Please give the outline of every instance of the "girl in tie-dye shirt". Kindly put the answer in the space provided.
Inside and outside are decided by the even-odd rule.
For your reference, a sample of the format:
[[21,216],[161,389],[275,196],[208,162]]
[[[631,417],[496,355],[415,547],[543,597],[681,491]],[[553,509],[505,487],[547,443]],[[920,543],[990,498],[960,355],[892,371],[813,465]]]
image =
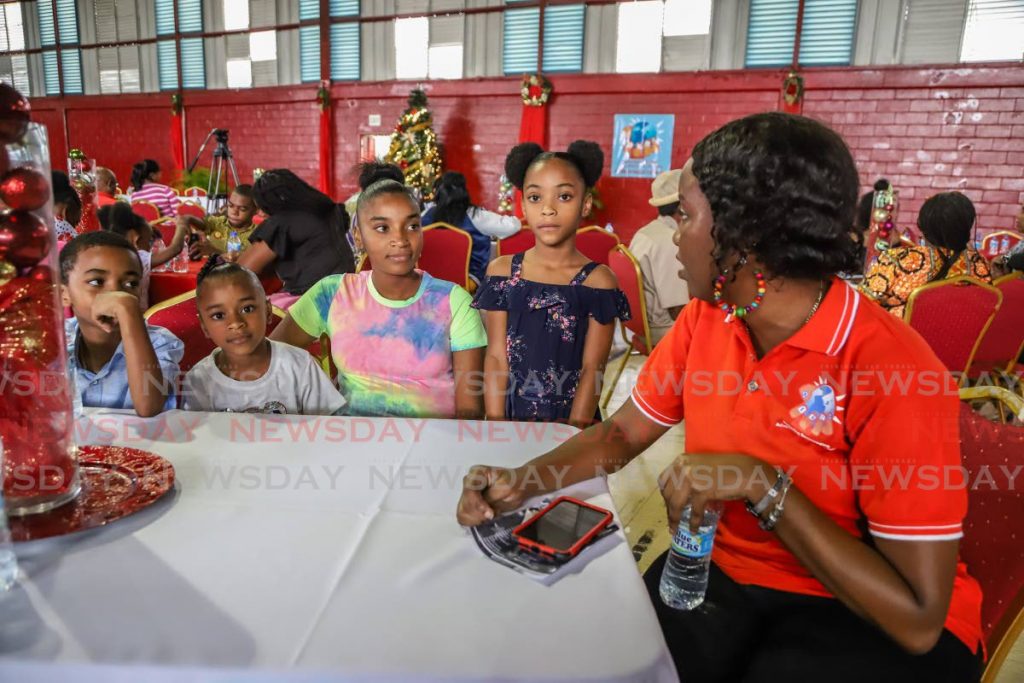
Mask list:
[[338,369],[339,389],[347,401],[346,412],[351,415],[479,418],[483,413],[482,391],[474,387],[474,376],[479,384],[487,340],[485,330],[468,292],[453,283],[437,279],[415,268],[423,246],[418,203],[405,186],[393,180],[381,180],[369,186],[359,197],[353,236],[371,261],[373,271],[328,276],[312,287],[289,310],[288,315],[275,331],[271,338],[304,347],[324,333],[329,335],[333,360]]

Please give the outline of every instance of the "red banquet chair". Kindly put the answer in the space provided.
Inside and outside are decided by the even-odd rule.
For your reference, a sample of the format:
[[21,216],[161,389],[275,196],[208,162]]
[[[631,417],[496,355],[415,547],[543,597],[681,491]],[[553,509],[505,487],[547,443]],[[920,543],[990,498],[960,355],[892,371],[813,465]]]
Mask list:
[[131,202],[132,211],[143,218],[148,222],[153,223],[160,220],[161,213],[158,207],[153,203],[143,200],[140,200]]
[[505,256],[524,252],[531,248],[535,245],[535,235],[529,228],[524,225],[520,231],[509,237],[497,240],[497,256]]
[[626,296],[632,315],[630,320],[621,322],[622,335],[628,347],[615,371],[613,378],[601,403],[601,410],[606,409],[614,389],[630,357],[634,355],[649,355],[653,347],[647,315],[642,271],[638,262],[627,248],[618,243],[608,255],[608,264],[618,280],[620,288]]
[[[962,460],[968,474],[967,482],[984,481],[980,476],[983,471],[990,473],[996,481],[996,486],[982,485],[968,487],[968,511],[964,524],[964,534],[960,546],[960,554],[969,572],[980,584],[983,592],[982,627],[988,651],[988,660],[981,683],[994,683],[1005,660],[1024,628],[1024,545],[1019,541],[1024,535],[1024,498],[999,478],[1002,467],[1024,462],[1024,428],[992,422],[972,411],[966,403],[962,403],[960,419]],[[1020,417],[1024,420],[1024,400],[999,387],[975,387],[961,390],[961,398],[997,397]]]
[[1024,240],[1024,234],[1012,231],[1003,230],[990,233],[982,239],[981,254],[989,259],[1002,255]]
[[472,247],[472,239],[468,232],[445,223],[435,223],[423,228],[423,249],[417,267],[437,278],[456,283],[472,292],[475,288],[469,277],[469,270]]
[[998,289],[969,277],[960,276],[922,286],[910,294],[904,315],[905,321],[924,337],[938,357],[962,384],[980,342],[1000,307],[1003,296]]
[[207,197],[207,192],[204,188],[196,186],[190,186],[184,190],[180,196],[194,198],[203,197]]
[[976,350],[969,372],[969,378],[975,380],[986,374],[1009,375],[1022,375],[1024,369],[1018,367],[1018,360],[1024,350],[1024,273],[1013,273],[996,280],[993,284],[1002,294],[1002,304]]
[[188,215],[203,219],[207,216],[206,212],[200,205],[190,201],[186,201],[179,204],[178,211],[178,215]]
[[576,248],[591,260],[604,265],[609,265],[609,253],[620,244],[620,240],[615,234],[597,226],[589,226],[577,230],[576,237]]

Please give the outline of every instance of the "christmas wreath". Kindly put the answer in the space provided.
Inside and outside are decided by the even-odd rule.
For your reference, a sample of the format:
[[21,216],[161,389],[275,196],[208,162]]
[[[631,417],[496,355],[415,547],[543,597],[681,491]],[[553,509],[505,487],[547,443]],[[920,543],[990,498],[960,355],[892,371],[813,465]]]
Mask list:
[[541,74],[532,74],[524,75],[521,85],[521,94],[524,106],[543,106],[547,103],[552,91],[552,84]]

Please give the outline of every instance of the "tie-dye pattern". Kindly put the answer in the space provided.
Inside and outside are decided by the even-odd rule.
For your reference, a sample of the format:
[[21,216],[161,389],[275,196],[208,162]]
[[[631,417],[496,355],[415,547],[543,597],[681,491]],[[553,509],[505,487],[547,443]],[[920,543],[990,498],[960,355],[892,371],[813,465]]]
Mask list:
[[374,291],[369,272],[329,276],[313,287],[290,310],[291,317],[308,333],[316,337],[325,331],[331,339],[331,353],[338,370],[339,389],[348,402],[346,413],[354,415],[421,417],[453,417],[455,413],[455,390],[452,369],[452,352],[486,346],[486,334],[477,312],[470,307],[470,295],[455,284],[423,274],[420,289],[414,297],[405,301],[387,301]]

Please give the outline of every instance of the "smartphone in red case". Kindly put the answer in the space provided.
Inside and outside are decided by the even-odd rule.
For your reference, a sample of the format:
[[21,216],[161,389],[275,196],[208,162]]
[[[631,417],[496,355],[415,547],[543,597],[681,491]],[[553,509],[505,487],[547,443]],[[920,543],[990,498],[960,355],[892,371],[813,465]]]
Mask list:
[[515,528],[513,534],[522,548],[563,560],[570,559],[580,552],[593,538],[612,522],[613,516],[610,511],[568,496],[562,496],[554,500],[535,515]]

